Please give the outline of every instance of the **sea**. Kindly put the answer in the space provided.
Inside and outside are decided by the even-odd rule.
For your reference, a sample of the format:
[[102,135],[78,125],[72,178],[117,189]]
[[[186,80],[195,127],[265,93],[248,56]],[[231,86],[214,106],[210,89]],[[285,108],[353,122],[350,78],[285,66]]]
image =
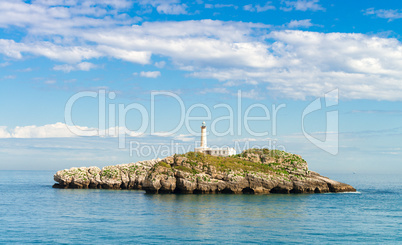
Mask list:
[[358,190],[354,193],[320,194],[279,194],[259,195],[245,194],[241,195],[225,194],[192,195],[178,194],[151,195],[139,190],[57,189],[52,188],[54,171],[0,171],[0,244],[154,244],[356,244],[402,244],[402,177],[397,175],[368,175],[352,174],[327,176],[333,179],[350,184]]

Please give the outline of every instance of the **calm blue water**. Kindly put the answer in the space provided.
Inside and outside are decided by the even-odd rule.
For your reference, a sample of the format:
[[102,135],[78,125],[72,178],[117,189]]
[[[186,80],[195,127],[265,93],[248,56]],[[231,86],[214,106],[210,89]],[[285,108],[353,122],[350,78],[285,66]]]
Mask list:
[[0,171],[0,243],[90,244],[145,243],[306,243],[360,243],[389,244],[402,243],[402,180],[397,176],[379,176],[339,175],[330,177],[353,185],[360,192],[351,194],[312,194],[290,195],[147,195],[142,191],[84,190],[65,190],[52,188],[54,171]]

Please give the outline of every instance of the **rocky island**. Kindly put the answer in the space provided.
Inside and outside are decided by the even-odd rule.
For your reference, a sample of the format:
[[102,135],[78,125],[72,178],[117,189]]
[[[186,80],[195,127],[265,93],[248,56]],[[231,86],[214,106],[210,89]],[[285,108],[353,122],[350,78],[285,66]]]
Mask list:
[[230,156],[214,156],[198,152],[194,152],[166,157],[166,158],[112,166],[106,166],[101,169],[97,167],[86,167],[74,168],[58,171],[54,176],[54,180],[59,183],[53,184],[53,188],[70,188],[131,189],[144,190],[148,193],[184,193],[188,194],[229,193],[237,194],[244,193],[260,194],[277,193],[316,193],[339,192],[352,192],[356,191],[352,186],[332,180],[308,169],[307,163],[301,156],[277,150],[261,149],[248,149],[239,154]]

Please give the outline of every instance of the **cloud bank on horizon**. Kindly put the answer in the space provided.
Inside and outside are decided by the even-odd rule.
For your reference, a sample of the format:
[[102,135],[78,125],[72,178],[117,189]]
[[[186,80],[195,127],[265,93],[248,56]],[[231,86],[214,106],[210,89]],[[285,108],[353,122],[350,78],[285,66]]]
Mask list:
[[[18,36],[2,35],[0,39],[0,52],[8,62],[16,62],[37,57],[43,57],[55,62],[52,70],[67,73],[77,71],[89,71],[100,68],[94,62],[102,58],[120,60],[139,65],[154,65],[156,71],[145,71],[138,74],[142,77],[155,78],[161,76],[159,59],[172,69],[184,72],[185,76],[203,79],[214,79],[219,81],[215,89],[235,88],[250,84],[259,89],[253,91],[266,91],[265,95],[303,100],[312,96],[319,96],[338,87],[341,98],[398,101],[402,100],[402,43],[396,38],[372,34],[302,30],[314,26],[321,26],[310,19],[294,19],[285,24],[279,25],[257,22],[247,22],[231,20],[213,20],[200,14],[204,9],[229,9],[253,13],[284,12],[303,12],[308,11],[324,13],[329,10],[317,0],[307,0],[268,2],[258,4],[230,5],[203,3],[184,3],[178,0],[160,1],[145,0],[135,1],[122,0],[112,1],[40,0],[33,1],[5,0],[0,2],[0,28],[11,31],[18,30]],[[374,16],[392,21],[400,18],[400,10],[367,8],[361,10],[359,14],[364,18]],[[162,21],[157,18],[152,19],[156,14],[164,16],[186,16],[180,20],[172,20]]]

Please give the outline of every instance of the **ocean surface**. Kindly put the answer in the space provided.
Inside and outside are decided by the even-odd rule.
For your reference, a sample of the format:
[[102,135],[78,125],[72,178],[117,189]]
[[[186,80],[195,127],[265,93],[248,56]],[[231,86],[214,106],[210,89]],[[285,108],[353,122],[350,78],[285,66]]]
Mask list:
[[330,178],[350,184],[357,189],[358,193],[332,194],[309,194],[233,195],[229,194],[211,195],[149,195],[142,191],[112,190],[77,190],[52,188],[54,171],[0,171],[0,243],[81,244],[119,244],[123,243],[140,244],[186,244],[193,243],[212,244],[221,243],[308,244],[348,244],[352,243],[371,244],[402,244],[402,180],[401,176],[369,175],[331,175]]

